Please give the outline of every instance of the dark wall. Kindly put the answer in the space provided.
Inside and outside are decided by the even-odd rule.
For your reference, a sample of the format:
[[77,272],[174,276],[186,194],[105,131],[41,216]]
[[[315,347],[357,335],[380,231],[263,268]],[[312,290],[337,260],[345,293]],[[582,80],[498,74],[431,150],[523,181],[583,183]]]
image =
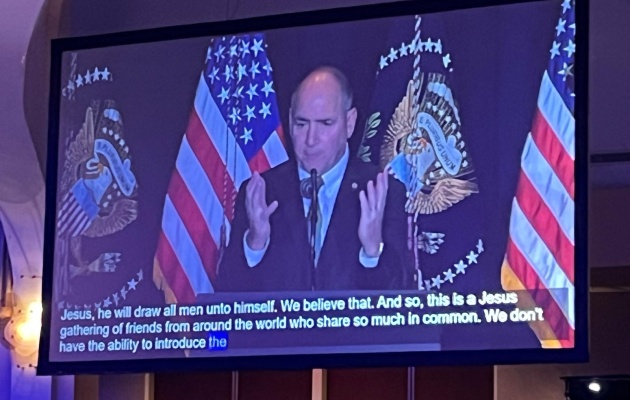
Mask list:
[[492,366],[481,366],[477,367],[446,367],[418,368],[416,371],[416,400],[489,400],[493,399],[494,393],[494,374]]
[[[415,400],[493,400],[493,366],[483,366],[481,367],[416,367],[415,382]],[[407,368],[376,368],[374,369],[337,369],[328,371],[327,390],[328,400],[405,400],[407,395]],[[239,400],[311,400],[311,371],[246,371],[239,374]],[[231,372],[198,372],[200,373],[155,374],[155,400],[195,400],[199,399],[226,400],[231,399]]]
[[154,400],[167,400],[171,399],[182,400],[230,399],[231,391],[231,372],[227,371],[219,372],[200,372],[178,373],[159,373],[154,375],[154,391],[155,395]]
[[[231,400],[232,372],[198,372],[196,373],[166,373],[156,374],[154,382],[155,400],[224,400]],[[262,400],[266,399],[285,400],[309,399],[311,395],[311,371],[246,371],[238,374],[238,400]]]
[[344,369],[330,370],[328,373],[328,399],[333,400],[350,399],[377,400],[381,399],[402,400],[406,399],[407,377],[407,372],[406,368],[380,368],[376,369]]

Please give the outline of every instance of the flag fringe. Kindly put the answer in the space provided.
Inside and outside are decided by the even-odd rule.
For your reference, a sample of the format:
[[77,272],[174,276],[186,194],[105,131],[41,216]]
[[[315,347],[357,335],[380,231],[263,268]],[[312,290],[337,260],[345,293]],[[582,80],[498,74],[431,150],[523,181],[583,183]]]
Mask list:
[[161,267],[158,260],[155,257],[153,267],[153,281],[157,288],[163,291],[165,298],[166,304],[177,304],[177,299],[173,291],[170,287],[161,270]]
[[[503,289],[506,291],[516,292],[518,296],[518,300],[516,306],[522,309],[531,309],[537,306],[534,300],[522,283],[514,273],[506,258],[504,260],[501,270],[501,281]],[[572,340],[559,340],[551,327],[547,321],[534,321],[529,323],[530,327],[534,332],[541,343],[542,348],[560,348],[572,346]]]

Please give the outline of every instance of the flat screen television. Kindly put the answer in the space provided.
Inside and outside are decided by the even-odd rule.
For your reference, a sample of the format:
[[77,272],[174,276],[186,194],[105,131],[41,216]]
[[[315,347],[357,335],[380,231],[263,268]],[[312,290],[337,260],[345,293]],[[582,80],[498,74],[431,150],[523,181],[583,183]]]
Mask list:
[[477,1],[403,2],[55,40],[52,52],[44,280],[44,319],[38,366],[39,374],[205,369],[288,368],[579,361],[587,358],[587,259],[586,254],[587,158],[587,1],[521,1]]

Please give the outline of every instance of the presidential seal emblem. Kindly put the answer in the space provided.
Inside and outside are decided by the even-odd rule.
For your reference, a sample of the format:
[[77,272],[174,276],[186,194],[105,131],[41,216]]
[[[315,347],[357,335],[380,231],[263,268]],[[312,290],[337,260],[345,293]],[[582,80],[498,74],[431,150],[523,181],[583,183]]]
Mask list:
[[132,170],[129,149],[124,137],[122,116],[115,102],[111,100],[101,102],[95,101],[86,109],[82,126],[77,134],[68,137],[63,163],[62,175],[60,185],[60,200],[57,215],[57,245],[59,261],[56,270],[57,279],[55,287],[58,301],[64,299],[71,291],[70,281],[78,276],[114,271],[122,255],[117,252],[104,252],[94,259],[86,259],[82,252],[82,238],[97,238],[113,234],[123,229],[137,218],[137,202],[134,198],[138,187],[135,176]]
[[442,212],[478,190],[477,186],[472,177],[473,168],[460,131],[461,123],[451,90],[446,84],[444,75],[436,73],[428,73],[428,81],[419,107],[415,106],[414,99],[418,97],[415,92],[415,86],[423,88],[424,73],[419,76],[420,85],[414,85],[413,79],[408,82],[406,94],[391,117],[381,148],[380,164],[384,169],[388,169],[407,187],[408,197],[405,209],[409,214],[432,214]]
[[[436,258],[439,248],[444,245],[450,226],[440,225],[435,232],[436,221],[442,221],[452,224],[454,219],[438,216],[479,191],[473,163],[464,139],[465,130],[454,91],[450,82],[454,69],[452,55],[446,51],[446,42],[439,38],[422,37],[420,29],[422,18],[416,15],[412,28],[413,36],[401,31],[400,27],[395,27],[404,42],[391,48],[381,55],[378,64],[374,105],[377,110],[368,117],[361,145],[358,154],[364,161],[375,163],[405,185],[407,196],[405,210],[409,215],[409,246],[415,255],[418,289],[440,290],[446,283],[453,283],[456,276],[465,274],[468,267],[477,263],[477,258],[484,250],[483,240],[478,237],[465,244],[458,255],[445,254]],[[432,227],[427,230],[426,225],[430,217]],[[408,78],[401,79],[406,73]]]

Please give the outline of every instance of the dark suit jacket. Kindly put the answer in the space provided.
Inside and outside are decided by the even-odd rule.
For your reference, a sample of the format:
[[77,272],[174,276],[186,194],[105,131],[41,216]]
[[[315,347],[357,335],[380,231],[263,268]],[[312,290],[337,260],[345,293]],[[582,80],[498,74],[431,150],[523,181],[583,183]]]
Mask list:
[[366,187],[368,181],[375,179],[379,169],[374,165],[351,159],[343,177],[316,269],[314,275],[311,269],[307,226],[299,184],[296,162],[288,161],[262,174],[266,184],[266,197],[268,204],[277,199],[279,206],[270,219],[271,231],[270,242],[262,261],[254,267],[248,267],[243,248],[243,236],[249,225],[245,205],[245,189],[248,181],[244,182],[238,194],[229,243],[219,268],[218,291],[268,291],[402,289],[415,288],[413,261],[407,246],[407,222],[404,206],[406,198],[404,185],[390,177],[383,227],[384,250],[375,268],[365,268],[359,261],[360,242],[358,236],[360,209],[359,192]]

